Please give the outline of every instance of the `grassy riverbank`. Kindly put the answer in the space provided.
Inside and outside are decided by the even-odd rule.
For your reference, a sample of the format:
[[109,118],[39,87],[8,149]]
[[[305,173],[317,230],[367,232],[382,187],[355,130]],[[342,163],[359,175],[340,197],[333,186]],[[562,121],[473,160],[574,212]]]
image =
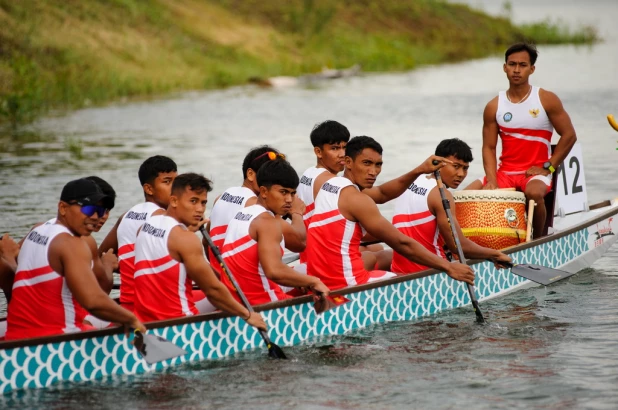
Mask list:
[[526,39],[541,43],[587,43],[596,41],[596,33],[589,28],[571,32],[548,22],[518,28],[506,19],[491,17],[462,5],[451,4],[436,0],[403,1],[399,0],[112,0],[0,0],[0,122],[17,124],[26,122],[51,109],[74,108],[127,98],[140,98],[183,90],[216,88],[245,83],[249,78],[301,74],[319,71],[323,67],[341,68],[360,63],[364,71],[408,70],[420,65],[455,61],[488,55],[517,40]]

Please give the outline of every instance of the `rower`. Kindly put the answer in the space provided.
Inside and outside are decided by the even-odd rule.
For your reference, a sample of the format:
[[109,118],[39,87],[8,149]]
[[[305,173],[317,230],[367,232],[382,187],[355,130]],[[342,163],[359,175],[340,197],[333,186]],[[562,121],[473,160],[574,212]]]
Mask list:
[[[91,251],[93,259],[93,270],[99,284],[104,291],[109,294],[113,285],[113,271],[118,267],[117,258],[111,251],[99,256],[96,241],[91,235],[81,237],[88,245]],[[10,257],[11,252],[7,252],[6,258],[0,258],[0,287],[4,290],[7,301],[10,301],[10,295],[16,268],[16,261],[20,246],[27,237],[23,237],[13,252],[14,259]],[[104,216],[99,218],[99,222],[94,231],[98,233],[108,219],[110,211],[114,206],[116,194],[111,185],[101,178],[97,176],[90,176],[85,178],[96,183],[103,193],[107,195],[106,204],[107,208]],[[58,219],[54,217],[44,223],[46,225],[55,224]],[[41,223],[36,223],[32,229],[42,225]],[[6,239],[11,241],[11,237]]]
[[120,276],[120,304],[133,312],[134,289],[133,280],[135,270],[134,263],[134,251],[136,235],[141,226],[152,216],[164,214],[169,202],[171,191],[172,183],[177,174],[177,167],[175,162],[167,157],[158,155],[149,158],[140,165],[138,176],[144,192],[145,202],[136,205],[122,215],[103,241],[99,247],[99,252],[106,252],[110,250],[118,255]]
[[[221,249],[225,239],[227,228],[229,223],[239,211],[246,207],[254,205],[257,201],[257,196],[259,189],[256,176],[261,166],[277,158],[286,158],[271,146],[263,145],[250,150],[243,160],[242,169],[244,178],[242,186],[228,188],[216,199],[210,214],[210,221],[207,229],[212,237],[213,243]],[[301,200],[296,198],[293,202],[291,208],[286,216],[290,219],[291,223],[287,223],[284,219],[279,218],[285,242],[285,247],[293,252],[300,252],[305,249],[306,239],[306,229],[302,217],[304,210],[304,204]],[[213,268],[219,277],[222,273],[218,263],[212,263]],[[209,260],[215,261],[213,252],[208,248]],[[203,246],[207,247],[205,241]]]
[[194,233],[201,225],[207,201],[207,193],[212,190],[211,181],[200,175],[193,173],[177,175],[173,183],[168,207],[164,215],[154,215],[143,224],[137,236],[135,247],[135,311],[139,318],[146,321],[162,320],[204,313],[195,304],[192,289],[193,280],[206,295],[210,303],[215,307],[243,318],[252,326],[266,330],[266,325],[259,313],[252,313],[234,299],[228,290],[216,277],[205,257],[201,242]]
[[[290,213],[299,181],[297,173],[286,160],[280,158],[262,165],[257,174],[257,183],[259,187],[259,193],[256,204],[240,210],[228,225],[225,241],[221,252],[225,262],[240,288],[251,305],[261,304],[291,298],[281,287],[300,287],[312,290],[318,294],[329,295],[329,290],[318,278],[300,274],[282,261],[283,247],[282,248],[283,232],[278,217]],[[234,288],[227,276],[222,274],[221,279],[235,295]]]
[[[445,258],[442,246],[445,242],[452,254],[457,255],[457,248],[451,232],[450,225],[452,224],[458,234],[462,249],[466,258],[473,259],[490,259],[495,261],[497,269],[500,262],[512,263],[511,258],[500,251],[480,246],[465,237],[456,219],[456,205],[450,192],[445,190],[446,196],[450,203],[452,217],[449,223],[442,201],[436,178],[432,175],[420,175],[401,196],[394,201],[395,212],[392,221],[393,225],[403,234],[417,241],[430,252]],[[435,155],[443,157],[451,161],[440,170],[443,183],[448,188],[456,189],[463,181],[467,175],[469,166],[473,159],[470,147],[462,140],[455,138],[444,140],[439,143],[435,151]],[[391,270],[398,274],[412,273],[427,269],[427,266],[413,262],[397,252],[394,252]]]
[[79,179],[67,183],[62,191],[58,205],[57,221],[53,224],[45,224],[35,228],[28,234],[19,253],[17,268],[7,315],[7,340],[77,332],[93,328],[83,323],[85,312],[80,306],[98,318],[117,323],[145,332],[146,328],[131,312],[119,306],[105,294],[98,284],[91,267],[93,262],[91,253],[87,245],[80,237],[90,235],[95,229],[109,205],[108,198],[92,180]]
[[[324,182],[315,196],[315,210],[308,229],[307,262],[308,274],[320,278],[331,290],[394,277],[394,273],[381,270],[370,271],[366,269],[358,248],[362,237],[366,231],[377,239],[385,242],[396,251],[408,259],[443,271],[455,279],[473,284],[474,272],[467,264],[452,264],[427,250],[417,242],[401,233],[381,215],[373,198],[362,193],[361,190],[370,190],[381,171],[382,163],[382,148],[378,142],[367,136],[353,137],[346,146],[345,168],[343,177],[332,176]],[[432,156],[408,174],[417,176],[435,171],[450,161],[438,156]],[[390,186],[403,183],[409,175],[382,185],[385,192],[378,190],[382,197],[377,199],[385,199],[398,190]],[[433,160],[438,160],[438,165],[431,164]]]

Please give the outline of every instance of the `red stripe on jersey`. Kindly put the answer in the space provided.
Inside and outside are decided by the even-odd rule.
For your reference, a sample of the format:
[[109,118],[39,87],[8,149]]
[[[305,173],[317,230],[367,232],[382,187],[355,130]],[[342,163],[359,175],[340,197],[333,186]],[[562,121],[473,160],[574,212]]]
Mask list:
[[398,223],[404,222],[408,222],[422,219],[433,215],[430,211],[426,211],[424,212],[412,214],[396,215],[393,217],[392,224],[394,225]]
[[513,134],[513,133],[544,138],[550,140],[551,140],[553,132],[545,130],[536,129],[514,128],[510,128],[499,126],[501,133]]

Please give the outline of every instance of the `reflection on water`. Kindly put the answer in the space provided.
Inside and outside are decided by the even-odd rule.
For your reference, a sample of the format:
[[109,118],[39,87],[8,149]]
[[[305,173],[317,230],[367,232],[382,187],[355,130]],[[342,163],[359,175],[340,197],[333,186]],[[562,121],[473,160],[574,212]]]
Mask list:
[[[490,325],[478,326],[469,308],[446,313],[415,323],[396,323],[372,327],[344,337],[320,339],[314,343],[285,350],[292,359],[281,363],[266,359],[264,352],[253,352],[222,361],[187,365],[161,374],[112,378],[96,383],[70,384],[45,390],[16,393],[0,398],[0,407],[101,408],[239,408],[468,408],[614,408],[618,400],[617,384],[618,316],[618,250],[613,249],[590,270],[550,287],[530,289],[481,305]],[[242,158],[252,146],[269,142],[286,154],[299,172],[315,162],[308,136],[314,123],[331,118],[346,124],[354,135],[372,135],[383,144],[385,164],[380,181],[402,174],[431,154],[440,139],[458,136],[469,142],[477,159],[471,165],[469,180],[481,176],[481,113],[486,103],[506,85],[500,56],[463,63],[425,68],[409,73],[371,75],[334,82],[310,89],[263,90],[251,87],[178,95],[162,100],[81,110],[62,117],[45,118],[17,133],[0,136],[0,229],[20,238],[33,223],[53,217],[61,186],[72,178],[96,174],[111,182],[118,193],[117,207],[96,240],[101,241],[119,214],[143,199],[136,171],[146,156],[164,153],[175,159],[181,171],[200,171],[215,181],[211,200],[229,186],[240,184]],[[618,112],[618,3],[612,0],[595,0],[590,2],[521,0],[513,4],[515,20],[524,21],[557,16],[568,22],[597,24],[606,42],[592,47],[543,47],[532,82],[557,93],[570,114],[583,147],[589,199],[594,202],[618,195],[613,176],[617,174],[617,134],[606,123],[605,114]],[[490,10],[498,1],[469,0]],[[388,218],[393,212],[388,204],[380,208]]]

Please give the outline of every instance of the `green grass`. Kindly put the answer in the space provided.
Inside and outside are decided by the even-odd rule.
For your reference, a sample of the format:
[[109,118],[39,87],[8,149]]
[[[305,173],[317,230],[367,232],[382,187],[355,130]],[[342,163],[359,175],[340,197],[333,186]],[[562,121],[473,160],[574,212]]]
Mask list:
[[587,27],[571,30],[558,23],[546,22],[516,27],[507,18],[491,17],[465,6],[434,0],[159,0],[0,0],[0,121],[15,126],[28,122],[51,109],[69,109],[126,98],[142,98],[185,90],[218,88],[245,83],[249,78],[282,75],[297,75],[318,71],[324,66],[340,68],[360,64],[365,71],[407,70],[421,65],[457,61],[485,56],[503,49],[510,43],[524,39],[540,43],[591,43],[598,40],[595,30]]

